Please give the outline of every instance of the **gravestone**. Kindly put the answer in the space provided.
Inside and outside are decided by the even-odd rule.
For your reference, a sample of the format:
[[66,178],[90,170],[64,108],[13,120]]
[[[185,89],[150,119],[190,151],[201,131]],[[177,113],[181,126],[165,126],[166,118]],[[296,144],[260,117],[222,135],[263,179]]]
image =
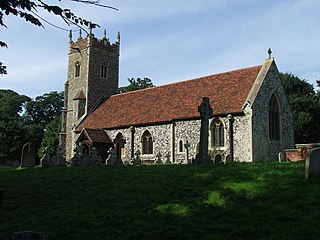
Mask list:
[[209,163],[211,162],[211,158],[208,154],[208,146],[209,126],[209,118],[211,114],[212,116],[213,111],[210,105],[209,98],[203,96],[201,105],[198,107],[198,111],[200,114],[201,119],[200,134],[199,154],[197,154],[195,159],[195,163]]
[[135,152],[135,158],[133,160],[133,165],[141,165],[141,158],[140,157],[141,153],[139,149]]
[[97,165],[101,164],[101,157],[100,157],[98,152],[96,148],[94,146],[91,153],[91,157],[92,165]]
[[161,159],[162,156],[160,152],[156,155],[156,159],[155,163],[158,164],[163,164],[162,160]]
[[44,150],[44,154],[45,153],[43,157],[40,160],[40,166],[43,167],[47,167],[51,165],[51,161],[48,147],[47,146]]
[[165,163],[166,164],[171,164],[170,156],[171,158],[170,152],[168,152],[165,157],[166,158]]
[[11,234],[10,233],[9,240],[44,240],[44,234],[39,232],[31,231],[24,231],[20,232],[15,232]]
[[61,146],[58,146],[56,150],[56,152],[55,156],[52,160],[52,164],[55,166],[65,166],[65,159],[63,155]]
[[316,148],[311,149],[307,152],[305,168],[305,178],[307,179],[310,177],[320,177],[320,147]]
[[110,148],[107,153],[108,153],[108,156],[106,160],[106,165],[112,165],[116,163],[116,159],[115,152],[113,148]]
[[283,152],[279,152],[278,155],[278,161],[280,162],[284,162],[285,161],[285,157]]
[[226,157],[226,163],[232,163],[233,161],[232,162],[232,158],[231,154],[228,154]]
[[30,143],[27,143],[23,146],[22,151],[21,158],[21,162],[20,166],[23,167],[31,167],[35,165],[36,151],[34,144]]
[[216,154],[214,158],[214,162],[217,163],[222,163],[223,161],[222,160],[222,156],[220,154]]
[[76,166],[80,165],[81,161],[81,148],[80,146],[76,146],[74,150],[73,150],[75,154],[74,155],[71,160],[71,166]]
[[185,145],[184,143],[185,151],[185,161],[187,164],[190,163],[189,156],[189,149],[191,145],[189,143],[187,139]]
[[82,156],[81,161],[81,165],[88,166],[92,165],[92,162],[90,156],[88,154],[84,153]]

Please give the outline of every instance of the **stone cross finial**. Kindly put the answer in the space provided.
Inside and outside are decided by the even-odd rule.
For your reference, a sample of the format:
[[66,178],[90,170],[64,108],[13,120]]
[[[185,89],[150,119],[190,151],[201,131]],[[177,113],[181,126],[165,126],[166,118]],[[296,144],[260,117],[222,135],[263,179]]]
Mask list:
[[107,38],[106,29],[104,29],[103,35],[103,39],[106,39]]
[[268,59],[271,59],[272,57],[272,51],[270,47],[267,52],[268,54]]
[[69,33],[69,43],[73,42],[72,41],[72,30],[70,30]]
[[117,39],[117,43],[120,43],[120,32],[118,30]]
[[199,154],[197,154],[195,161],[197,163],[207,163],[211,160],[208,154],[208,145],[209,125],[209,118],[211,114],[212,116],[213,111],[210,105],[209,98],[203,96],[201,105],[198,107],[198,111],[200,114],[201,118],[200,137]]
[[80,28],[79,33],[79,39],[83,38],[82,37],[82,30]]

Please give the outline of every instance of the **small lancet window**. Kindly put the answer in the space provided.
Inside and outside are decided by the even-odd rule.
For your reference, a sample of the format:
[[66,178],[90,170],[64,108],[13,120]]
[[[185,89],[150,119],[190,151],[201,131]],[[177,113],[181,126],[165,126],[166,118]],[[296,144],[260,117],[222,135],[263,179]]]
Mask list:
[[152,137],[149,131],[146,130],[143,134],[142,137],[142,154],[153,154],[153,144]]
[[78,62],[76,62],[75,67],[75,77],[79,77],[80,75],[80,63]]
[[179,147],[178,145],[179,148],[178,149],[180,153],[184,152],[184,145],[182,140],[179,141]]
[[210,127],[211,135],[211,146],[212,148],[223,147],[225,146],[225,130],[223,122],[219,119],[214,119],[211,124],[211,129]]
[[274,93],[273,93],[270,99],[269,106],[269,136],[270,140],[279,140],[280,138],[280,115],[279,106],[276,94]]
[[100,68],[100,77],[106,79],[108,78],[108,67],[106,63],[103,63]]

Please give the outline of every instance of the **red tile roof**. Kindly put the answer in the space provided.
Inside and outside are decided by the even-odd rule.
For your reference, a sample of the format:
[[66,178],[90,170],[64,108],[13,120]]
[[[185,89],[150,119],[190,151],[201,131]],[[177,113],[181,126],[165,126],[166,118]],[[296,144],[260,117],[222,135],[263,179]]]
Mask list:
[[191,80],[140,90],[114,95],[107,99],[96,109],[89,115],[84,120],[77,129],[80,130],[84,127],[89,128],[105,128],[103,129],[140,125],[147,125],[152,123],[167,122],[177,119],[190,119],[199,117],[198,109],[203,97],[210,97],[210,104],[213,109],[213,114],[218,115],[232,113],[240,113],[252,86],[256,79],[262,66],[263,65],[232,71],[203,77]]
[[84,128],[81,133],[77,140],[77,142],[82,140],[85,137],[89,139],[91,143],[112,143],[112,141],[107,134],[105,130],[101,129],[92,129]]

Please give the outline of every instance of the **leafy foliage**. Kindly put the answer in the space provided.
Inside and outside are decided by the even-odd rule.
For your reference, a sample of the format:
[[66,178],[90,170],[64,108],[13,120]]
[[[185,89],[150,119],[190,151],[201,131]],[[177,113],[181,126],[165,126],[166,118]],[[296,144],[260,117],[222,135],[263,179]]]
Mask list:
[[149,88],[154,86],[151,79],[147,78],[142,78],[144,79],[139,78],[135,79],[136,78],[128,78],[128,80],[130,84],[127,86],[118,88],[120,93],[130,92],[128,91],[133,91],[141,89]]
[[61,113],[63,105],[64,94],[63,92],[51,91],[53,92],[42,94],[44,95],[38,96],[35,99],[28,102],[25,107],[26,109],[25,116],[29,119],[27,120],[31,122],[34,124],[38,124],[44,127],[47,124],[56,118],[56,117],[61,115]]
[[31,100],[30,98],[24,95],[20,95],[12,90],[8,90],[0,89],[0,119],[2,119],[9,120],[15,118],[20,116],[18,115],[22,112],[23,108],[23,105],[27,102]]
[[294,126],[295,142],[298,143],[316,142],[320,142],[320,96],[315,94],[314,87],[305,80],[298,77],[290,73],[280,73],[281,80],[288,98],[289,104],[293,113],[294,122]]
[[50,156],[53,156],[55,153],[55,151],[59,143],[59,135],[61,127],[61,118],[60,116],[56,116],[52,121],[48,123],[45,127],[44,135],[42,140],[41,145],[38,151],[38,155],[43,158],[45,149],[48,148]]

